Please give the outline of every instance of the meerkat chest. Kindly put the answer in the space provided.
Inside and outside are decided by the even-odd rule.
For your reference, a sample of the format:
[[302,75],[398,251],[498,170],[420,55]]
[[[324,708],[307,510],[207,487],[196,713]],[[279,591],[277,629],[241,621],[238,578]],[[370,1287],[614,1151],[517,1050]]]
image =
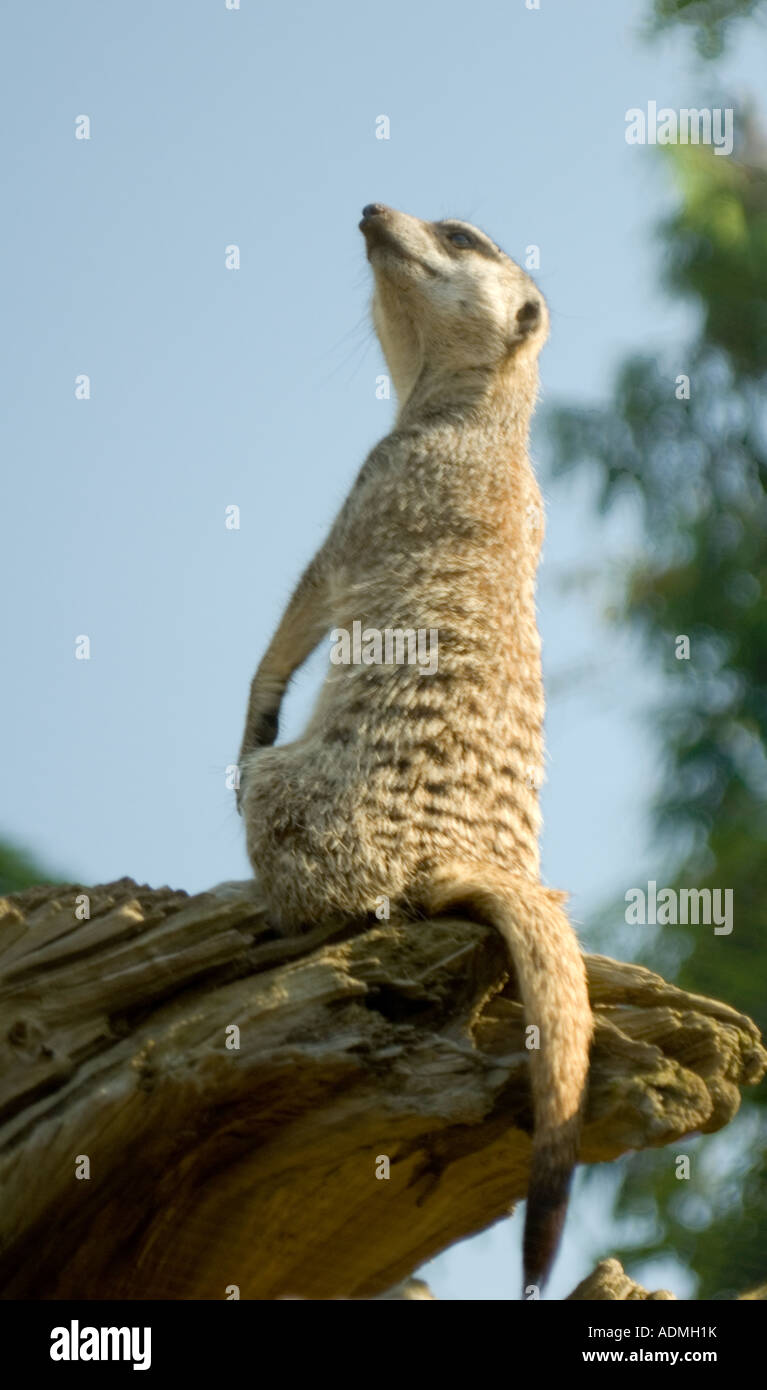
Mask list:
[[345,569],[357,579],[382,564],[395,579],[410,559],[417,563],[454,557],[462,562],[468,580],[473,570],[480,578],[493,572],[499,580],[519,569],[520,564],[536,566],[543,533],[542,497],[525,451],[498,450],[481,434],[475,437],[465,432],[458,440],[448,432],[436,432],[433,437],[399,440],[393,437],[384,440],[367,460],[344,509],[342,557]]

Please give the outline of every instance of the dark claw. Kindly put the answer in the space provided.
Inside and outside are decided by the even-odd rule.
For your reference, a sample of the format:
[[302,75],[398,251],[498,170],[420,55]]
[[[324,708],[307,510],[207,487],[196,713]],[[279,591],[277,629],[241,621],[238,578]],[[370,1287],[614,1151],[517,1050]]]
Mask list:
[[254,739],[254,747],[272,746],[277,738],[279,726],[279,717],[277,711],[270,711],[264,713],[260,716]]
[[[239,759],[240,763],[247,754],[256,751],[260,748],[272,746],[277,739],[279,727],[279,717],[277,711],[265,711],[259,717],[253,731],[249,730],[240,752]],[[236,791],[236,801],[238,813],[242,814],[242,806],[243,788],[241,782]]]

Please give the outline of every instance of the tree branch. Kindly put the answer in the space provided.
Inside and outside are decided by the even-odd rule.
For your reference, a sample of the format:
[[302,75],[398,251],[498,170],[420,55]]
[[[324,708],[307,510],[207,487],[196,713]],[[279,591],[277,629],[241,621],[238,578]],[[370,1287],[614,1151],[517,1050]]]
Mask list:
[[[282,940],[269,930],[251,887],[191,896],[165,888],[153,890],[125,879],[100,887],[44,886],[0,900],[0,1006],[4,1023],[0,1051],[0,1291],[5,1298],[226,1298],[234,1285],[244,1299],[370,1297],[386,1292],[437,1252],[499,1219],[526,1192],[531,1117],[522,1011],[497,933],[464,920],[394,921]],[[738,1109],[741,1087],[758,1081],[767,1061],[754,1023],[724,1004],[684,993],[641,967],[594,956],[586,958],[596,1025],[582,1161],[595,1162],[723,1126]],[[74,914],[80,893],[89,897],[90,919],[79,922]],[[388,1181],[376,1178],[386,1156],[391,1163]]]

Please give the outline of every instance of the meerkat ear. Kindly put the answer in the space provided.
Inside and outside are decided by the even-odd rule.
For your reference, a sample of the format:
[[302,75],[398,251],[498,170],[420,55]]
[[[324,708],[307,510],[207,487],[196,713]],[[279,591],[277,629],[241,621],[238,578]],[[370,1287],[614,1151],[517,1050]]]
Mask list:
[[515,316],[516,338],[524,338],[530,335],[540,324],[542,315],[540,299],[529,298],[519,308]]
[[509,338],[509,351],[513,352],[532,337],[542,326],[544,319],[544,313],[541,300],[531,293],[522,303],[513,315],[510,327]]

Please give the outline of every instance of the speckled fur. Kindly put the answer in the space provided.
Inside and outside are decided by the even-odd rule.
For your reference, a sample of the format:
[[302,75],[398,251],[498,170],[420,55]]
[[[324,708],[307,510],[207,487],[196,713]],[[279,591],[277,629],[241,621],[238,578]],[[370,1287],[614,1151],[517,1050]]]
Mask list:
[[[582,957],[558,895],[539,885],[539,791],[543,768],[543,701],[534,581],[543,531],[541,496],[527,454],[528,428],[538,389],[537,356],[549,329],[545,302],[530,278],[477,229],[458,222],[429,223],[377,205],[361,223],[375,277],[373,316],[399,398],[396,427],[369,455],[325,542],[307,568],[254,678],[240,758],[240,805],[246,824],[248,852],[275,925],[285,933],[374,910],[384,894],[394,904],[432,913],[454,907],[493,924],[507,940],[529,1022],[540,1026],[541,1047],[530,1052],[535,1112],[535,1132],[525,1242],[525,1280],[542,1283],[558,1241],[577,1144],[592,1027]],[[366,629],[438,629],[439,661],[434,675],[414,665],[330,665],[315,711],[302,737],[275,749],[279,704],[291,674],[332,629],[351,629],[356,620]]]

